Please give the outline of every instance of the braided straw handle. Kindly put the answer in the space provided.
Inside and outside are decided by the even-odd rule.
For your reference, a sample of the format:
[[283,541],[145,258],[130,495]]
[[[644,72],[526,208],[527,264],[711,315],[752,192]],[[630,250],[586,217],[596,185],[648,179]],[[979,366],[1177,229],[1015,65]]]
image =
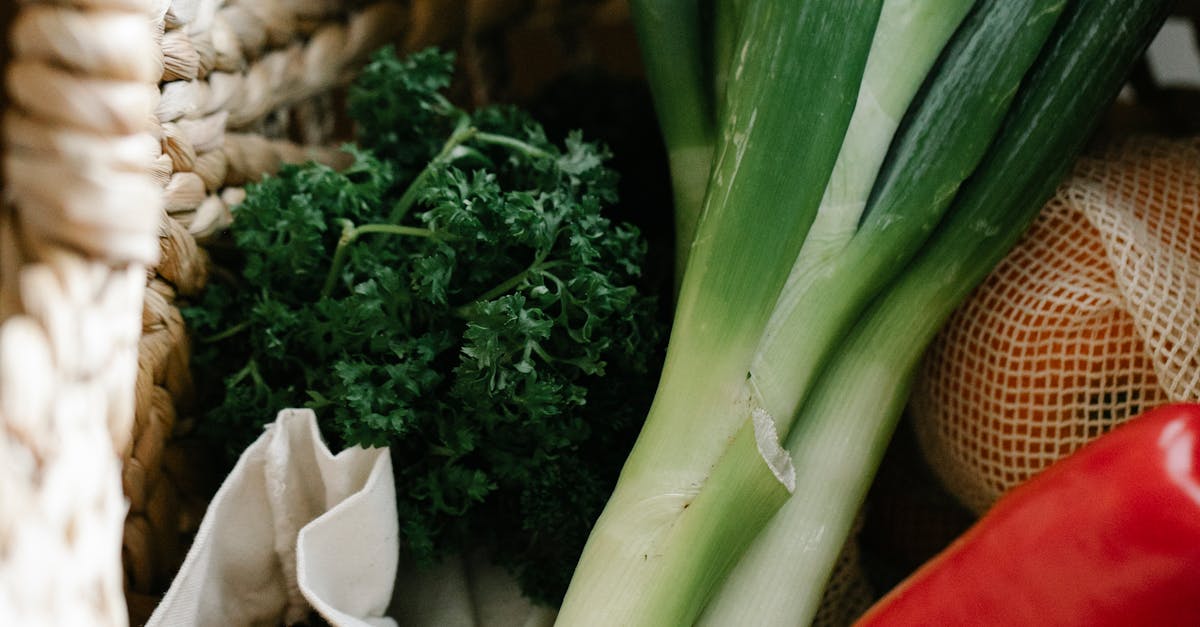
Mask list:
[[29,0],[13,7],[6,40],[12,51],[4,72],[8,102],[3,111],[3,194],[0,209],[0,493],[0,624],[120,625],[125,623],[118,543],[125,511],[116,452],[130,428],[145,268],[158,258],[157,230],[163,201],[148,171],[158,153],[152,117],[158,94],[149,86],[162,73],[150,21],[156,8],[151,0],[77,0],[68,4]]
[[[244,195],[241,186],[275,170],[283,163],[313,159],[334,165],[345,164],[346,155],[332,149],[332,137],[343,137],[338,89],[346,84],[370,51],[391,40],[407,51],[436,45],[459,50],[468,92],[458,95],[478,105],[491,100],[499,87],[510,88],[509,98],[528,94],[494,79],[496,63],[514,63],[513,77],[533,73],[548,80],[569,67],[595,59],[594,51],[607,32],[630,32],[625,0],[573,4],[547,0],[357,0],[174,0],[162,23],[160,44],[163,61],[157,118],[161,124],[161,153],[152,170],[163,191],[168,218],[163,225],[162,260],[150,280],[143,320],[135,421],[124,467],[124,487],[131,504],[124,545],[126,585],[131,603],[149,607],[175,570],[183,552],[182,539],[197,526],[216,472],[206,472],[206,454],[186,436],[191,422],[188,338],[175,301],[199,294],[207,279],[206,243],[231,222],[230,210]],[[562,54],[523,54],[518,61],[501,49],[506,41],[543,41]],[[588,27],[593,45],[576,45],[568,55],[566,39]]]
[[[347,82],[370,51],[402,34],[406,50],[453,41],[467,33],[499,32],[524,15],[544,29],[549,15],[583,13],[582,6],[524,0],[26,0],[0,8],[11,13],[11,58],[4,66],[9,103],[3,110],[3,205],[0,209],[0,442],[6,464],[0,473],[0,623],[124,624],[115,539],[123,536],[124,590],[151,594],[175,568],[181,533],[195,527],[197,513],[182,512],[177,485],[192,482],[203,467],[186,449],[167,446],[191,396],[187,337],[175,300],[199,293],[206,281],[207,257],[200,243],[227,226],[243,185],[287,163],[313,159],[339,166],[346,157],[330,147],[339,102],[333,91]],[[613,13],[620,1],[588,4],[596,14]],[[486,82],[472,79],[474,100],[487,100]],[[487,55],[480,52],[465,64],[470,74]],[[123,503],[118,487],[124,489],[129,511],[122,530]]]
[[[156,25],[161,71],[155,78],[161,96],[153,113],[159,126],[160,153],[150,169],[167,213],[161,225],[161,261],[149,277],[142,320],[134,421],[124,453],[123,484],[130,506],[124,530],[125,583],[134,617],[145,614],[180,562],[185,534],[195,529],[203,512],[206,480],[204,452],[172,445],[172,436],[181,428],[176,419],[190,410],[189,340],[175,300],[199,294],[207,281],[207,257],[200,243],[231,223],[230,209],[245,195],[240,186],[277,170],[282,164],[314,160],[336,166],[346,165],[348,156],[327,144],[332,127],[319,103],[334,89],[346,83],[371,51],[391,40],[405,20],[406,12],[400,2],[345,3],[338,0],[174,0]],[[271,131],[300,131],[305,144],[266,136]]]

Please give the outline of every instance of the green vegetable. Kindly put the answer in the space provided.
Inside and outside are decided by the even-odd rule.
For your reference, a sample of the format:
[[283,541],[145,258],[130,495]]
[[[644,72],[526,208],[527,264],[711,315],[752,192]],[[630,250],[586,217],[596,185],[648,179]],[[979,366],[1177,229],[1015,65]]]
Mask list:
[[349,109],[361,128],[353,165],[341,173],[316,164],[288,168],[252,187],[235,214],[232,230],[240,271],[233,281],[211,285],[202,301],[185,313],[200,341],[195,359],[198,371],[216,376],[202,428],[237,454],[282,407],[305,405],[316,410],[324,433],[336,445],[391,446],[403,545],[419,562],[432,562],[447,553],[481,548],[517,574],[526,593],[549,604],[559,601],[592,522],[599,513],[648,405],[658,352],[653,300],[637,288],[645,245],[634,227],[610,222],[602,211],[615,201],[616,175],[604,165],[607,151],[572,134],[561,147],[550,142],[533,119],[511,108],[488,108],[468,116],[438,93],[450,83],[451,57],[428,50],[401,61],[389,50],[375,56],[350,94]]
[[[741,401],[751,361],[791,267],[803,241],[803,236],[814,218],[849,122],[882,0],[815,0],[811,1],[748,3],[742,19],[738,61],[729,72],[728,98],[706,199],[680,292],[663,375],[644,429],[622,472],[621,480],[590,539],[559,617],[566,624],[686,624],[698,613],[706,590],[718,582],[737,551],[738,541],[703,546],[715,555],[699,555],[694,538],[674,533],[673,525],[689,507],[749,411],[730,411],[730,403]],[[765,499],[787,496],[781,485],[769,485]],[[666,568],[662,556],[695,562]],[[822,63],[796,62],[820,58]]]
[[715,137],[714,99],[710,91],[701,22],[701,6],[696,0],[666,0],[657,3],[633,2],[632,9],[638,14],[634,22],[663,137],[668,151],[674,197],[675,236],[677,243],[675,266],[676,286],[681,281],[697,226],[709,171],[712,164]]
[[706,613],[704,624],[726,625],[751,616],[757,624],[797,624],[811,618],[828,575],[862,501],[907,398],[909,383],[925,347],[957,306],[1009,250],[1066,173],[1132,65],[1165,18],[1169,1],[1129,3],[1122,0],[1076,0],[1065,9],[1053,36],[1029,74],[987,156],[956,197],[948,217],[903,275],[861,318],[815,386],[786,445],[797,464],[799,481],[796,493],[757,539]]
[[[1154,32],[1120,26],[1094,0],[1075,0],[1068,27],[1056,27],[1067,0],[886,0],[881,8],[841,3],[716,2],[737,27],[716,28],[717,34],[737,32],[732,55],[727,71],[717,58],[713,84],[725,84],[725,106],[719,106],[717,149],[698,232],[687,267],[664,373],[646,425],[582,557],[561,615],[565,624],[806,624],[888,437],[912,368],[933,328],[1009,248],[1061,177],[1133,56],[1103,53],[1074,34],[1076,29],[1125,52],[1140,49]],[[1130,24],[1154,24],[1164,2],[1123,8]],[[837,166],[813,157],[832,142],[841,148]],[[754,554],[720,590],[722,580],[750,545]],[[856,109],[839,95],[863,78]],[[644,0],[639,16],[676,5]],[[1086,51],[1064,65],[1057,58],[1072,47]],[[799,98],[801,90],[827,92],[829,100]],[[864,73],[858,54],[873,37]],[[1085,58],[1099,65],[1093,74],[1081,72]],[[767,523],[778,535],[755,539]],[[753,135],[755,129],[772,134],[769,142]],[[877,27],[866,16],[883,13]],[[898,116],[905,120],[893,141]]]

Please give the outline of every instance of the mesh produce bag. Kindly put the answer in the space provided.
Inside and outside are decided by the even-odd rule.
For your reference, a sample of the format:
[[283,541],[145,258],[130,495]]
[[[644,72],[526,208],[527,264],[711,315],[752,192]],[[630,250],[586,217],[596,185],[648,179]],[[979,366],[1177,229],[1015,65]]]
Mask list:
[[1141,411],[1168,401],[1200,399],[1200,141],[1135,138],[1118,142],[1097,155],[1082,159],[1025,237],[945,327],[927,353],[910,403],[921,447],[941,480],[966,505],[979,513],[988,508],[1001,493]]
[[875,598],[874,593],[861,565],[861,554],[858,537],[864,520],[861,514],[856,518],[848,540],[834,566],[823,595],[821,603],[811,623],[812,627],[842,627],[850,624],[868,609]]

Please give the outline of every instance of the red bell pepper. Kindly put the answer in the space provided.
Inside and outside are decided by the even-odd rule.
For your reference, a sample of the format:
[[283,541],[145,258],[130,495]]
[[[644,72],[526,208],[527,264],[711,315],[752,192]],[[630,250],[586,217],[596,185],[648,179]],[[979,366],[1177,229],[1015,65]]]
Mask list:
[[1150,411],[1094,441],[1008,493],[966,533],[883,598],[856,623],[856,627],[936,625],[1034,626],[1200,626],[1200,404],[1174,404]]

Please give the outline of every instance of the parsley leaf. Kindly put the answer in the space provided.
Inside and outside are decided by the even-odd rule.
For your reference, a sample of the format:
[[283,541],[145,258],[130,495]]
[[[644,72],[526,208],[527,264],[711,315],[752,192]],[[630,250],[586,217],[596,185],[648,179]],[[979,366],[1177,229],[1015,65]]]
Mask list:
[[556,146],[532,118],[513,107],[489,107],[471,114],[455,108],[439,92],[450,83],[451,56],[430,50],[403,59],[386,49],[374,57],[350,93],[348,108],[360,127],[360,146],[347,148],[355,161],[343,172],[314,164],[290,166],[250,187],[230,229],[239,262],[229,283],[215,283],[185,315],[198,338],[195,367],[209,381],[210,404],[201,428],[235,457],[282,407],[312,406],[331,445],[391,446],[404,549],[420,562],[430,563],[451,552],[482,548],[516,574],[532,599],[558,603],[593,522],[603,506],[648,406],[660,354],[654,299],[638,288],[646,245],[634,227],[609,221],[604,210],[616,201],[617,175],[606,167],[608,150],[573,133]]

